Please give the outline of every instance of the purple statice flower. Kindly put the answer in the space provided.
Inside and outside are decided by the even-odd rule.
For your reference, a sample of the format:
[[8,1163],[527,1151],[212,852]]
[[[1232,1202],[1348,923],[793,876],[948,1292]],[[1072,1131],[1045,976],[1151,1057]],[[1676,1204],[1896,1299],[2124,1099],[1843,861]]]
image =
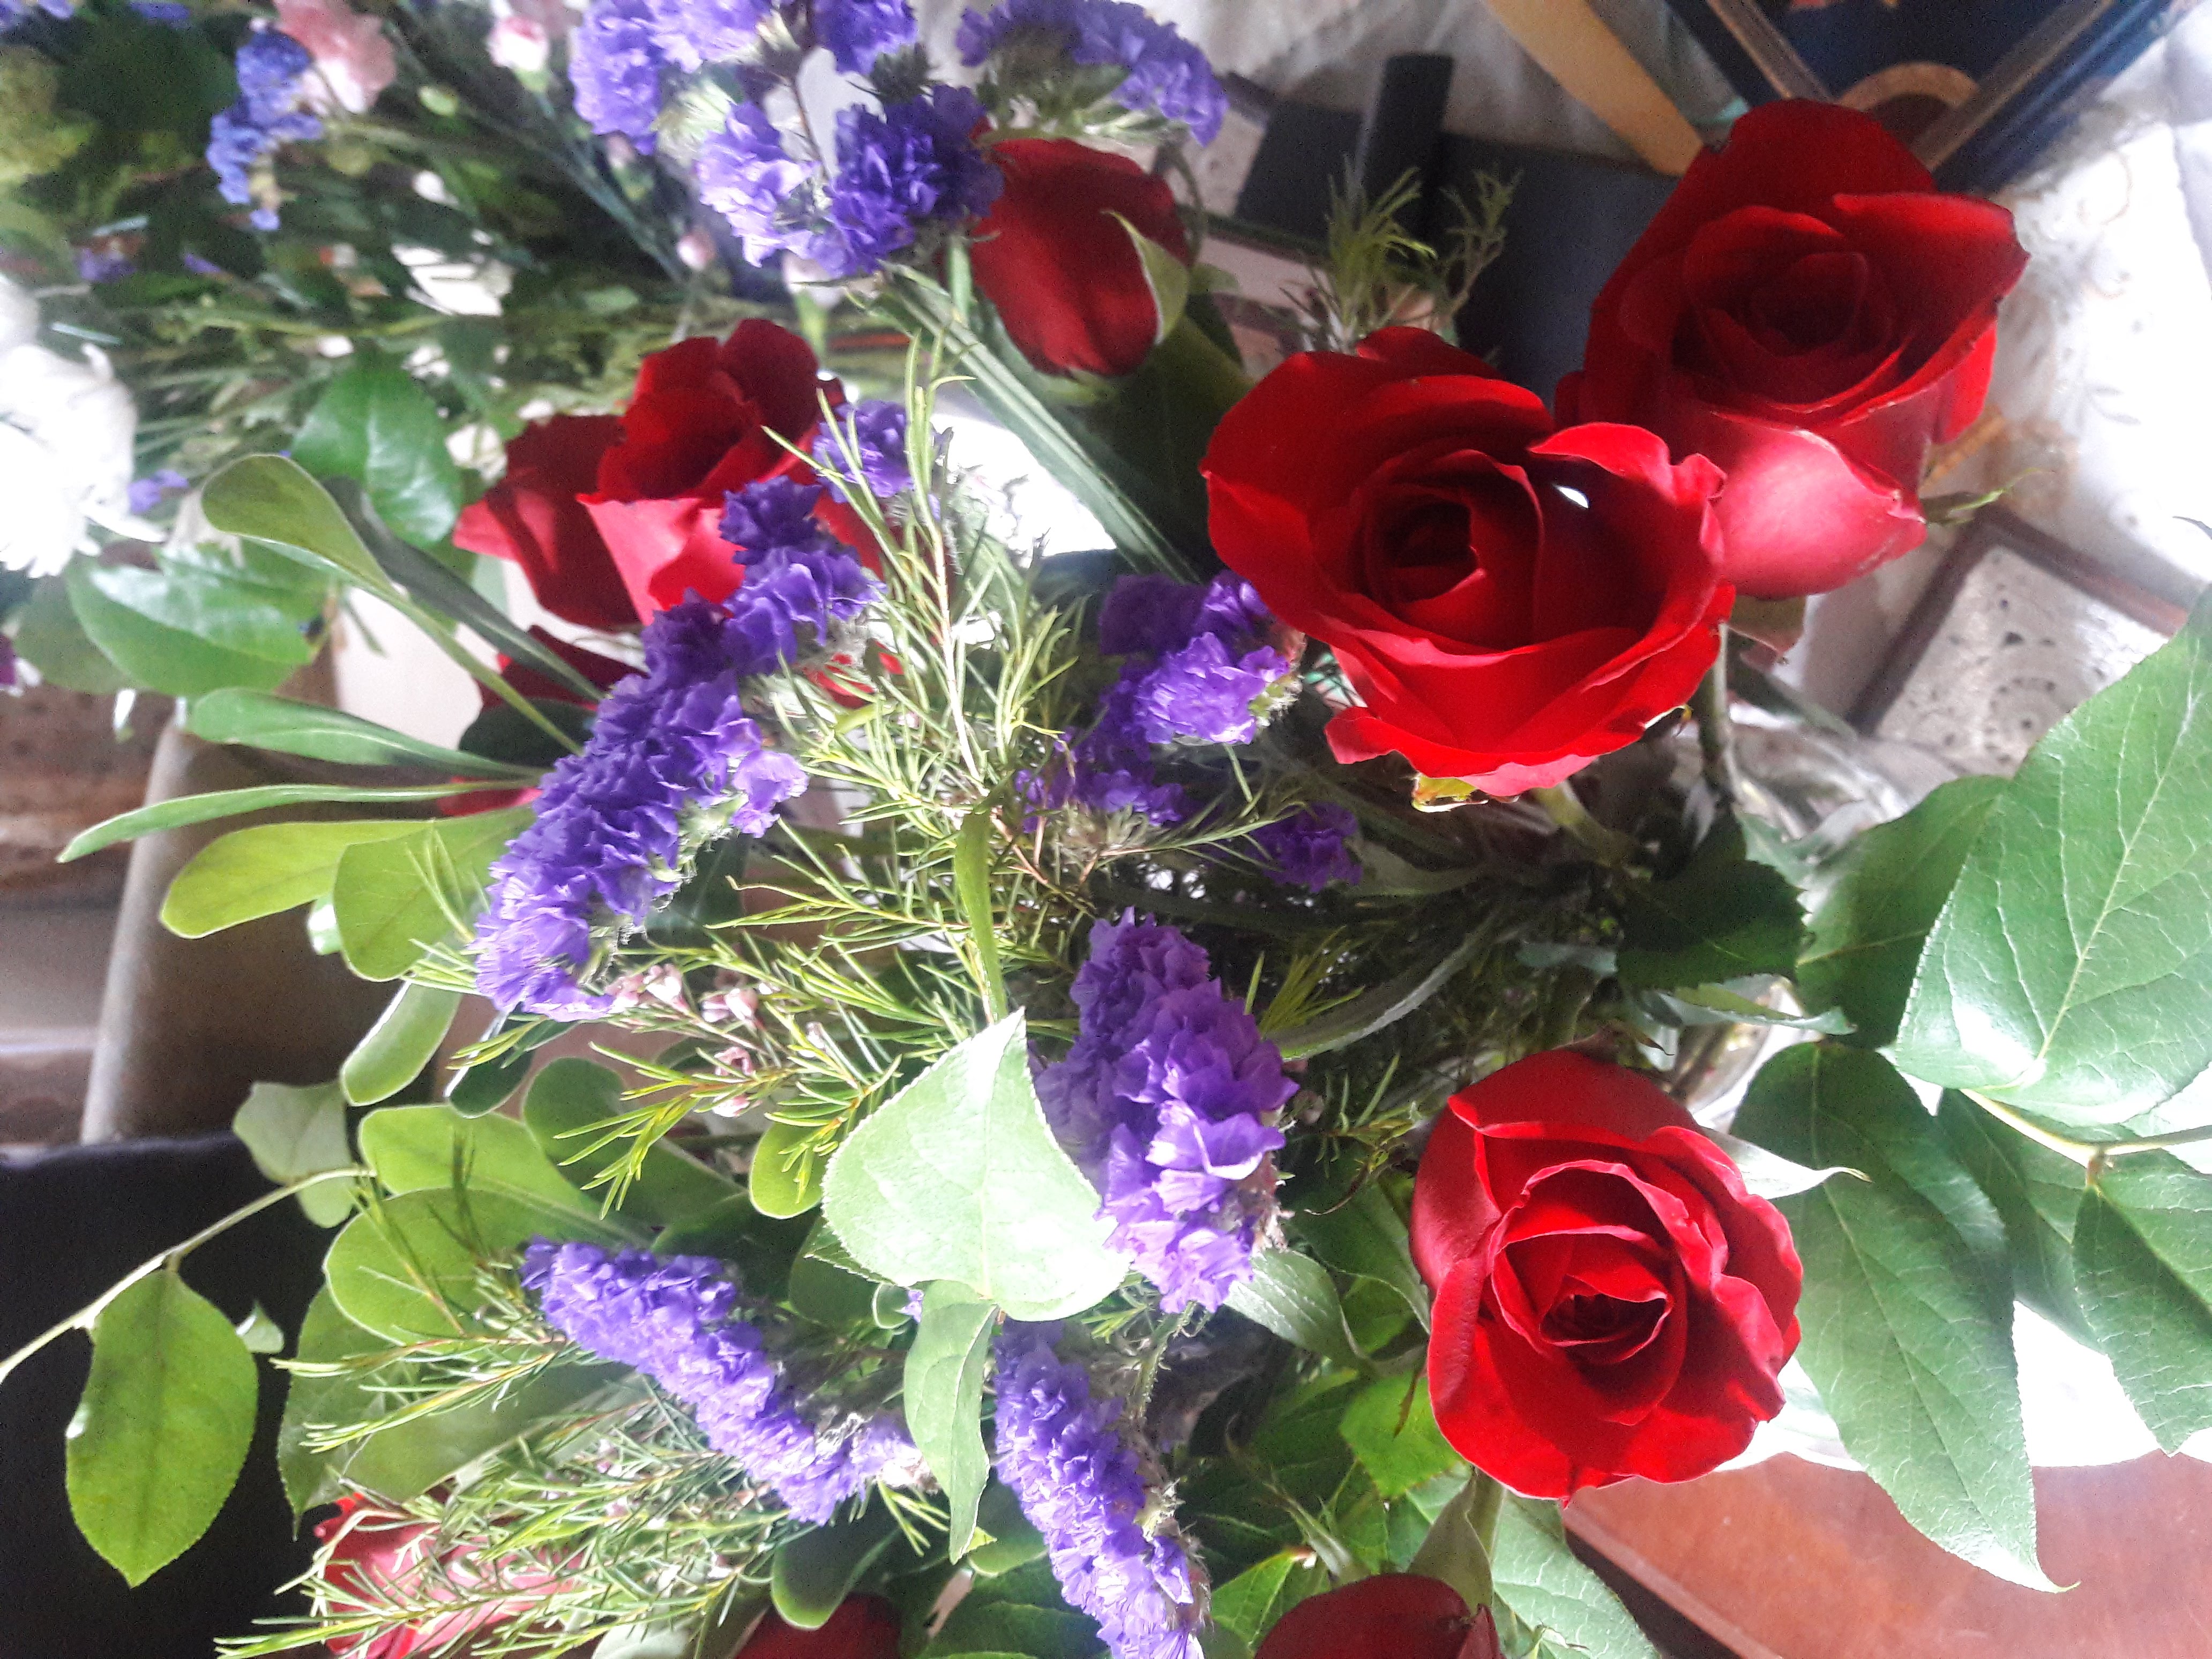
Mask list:
[[839,625],[852,622],[883,591],[854,552],[826,531],[812,515],[824,492],[823,486],[771,477],[726,495],[720,532],[746,570],[743,582],[730,601],[732,632],[743,640],[757,672],[791,665],[806,650],[823,647]]
[[[864,399],[853,405],[843,422],[864,483],[877,499],[888,500],[913,487],[913,479],[907,456],[908,415],[902,404],[884,399]],[[848,460],[842,445],[832,436],[826,449],[817,445],[817,452],[842,465]],[[831,489],[843,501],[843,493],[833,482]]]
[[523,1285],[538,1293],[546,1321],[593,1354],[641,1371],[690,1407],[709,1444],[741,1465],[752,1478],[772,1487],[796,1518],[822,1525],[894,1462],[912,1459],[913,1443],[900,1425],[884,1417],[852,1425],[843,1433],[823,1433],[793,1404],[759,1329],[738,1315],[738,1291],[719,1261],[701,1255],[660,1259],[642,1249],[611,1254],[596,1244],[536,1239],[526,1248],[521,1270]]
[[568,69],[575,110],[595,133],[623,135],[646,155],[654,151],[654,125],[661,108],[663,72],[672,67],[653,0],[593,0],[569,39]]
[[654,40],[662,55],[676,70],[690,75],[707,64],[736,58],[752,43],[769,9],[769,0],[649,0]]
[[1112,1243],[1131,1254],[1139,1270],[1161,1290],[1163,1309],[1175,1312],[1194,1303],[1215,1309],[1248,1273],[1259,1229],[1273,1207],[1275,1178],[1270,1154],[1285,1143],[1274,1115],[1297,1086],[1284,1074],[1279,1050],[1262,1038],[1249,1010],[1212,977],[1206,952],[1170,926],[1125,918],[1093,924],[1090,956],[1073,988],[1079,1032],[1066,1059],[1042,1069],[1036,1085],[1045,1112],[1063,1146],[1103,1193],[1101,1214],[1113,1223]]
[[675,888],[685,843],[731,830],[756,836],[768,829],[775,806],[804,790],[807,775],[793,758],[768,748],[741,702],[740,678],[766,668],[745,629],[724,608],[694,599],[657,616],[642,631],[647,670],[621,681],[600,704],[592,732],[581,754],[564,757],[546,777],[532,821],[491,867],[487,906],[477,926],[478,988],[504,1011],[520,1006],[559,1019],[604,1015],[613,1000],[586,993],[580,979],[592,960],[594,928],[613,919],[641,925],[654,903]]
[[813,16],[816,43],[830,51],[836,68],[848,74],[866,74],[878,55],[913,45],[917,33],[915,15],[908,0],[814,0]]
[[[280,31],[264,29],[251,33],[237,50],[234,64],[240,95],[236,103],[213,117],[205,158],[217,174],[222,198],[237,205],[254,203],[252,171],[283,143],[309,141],[322,136],[320,119],[301,107],[306,94],[305,78],[314,64],[307,47]],[[275,209],[265,204],[255,208],[249,219],[258,230],[275,230],[278,222]]]
[[192,19],[190,7],[178,0],[130,0],[131,9],[143,19],[173,28],[188,27]]
[[1141,677],[1134,701],[1137,729],[1149,743],[1245,744],[1258,735],[1256,704],[1291,669],[1282,654],[1264,645],[1238,653],[1218,635],[1201,634],[1180,649],[1164,657]]
[[1216,137],[1227,110],[1227,97],[1202,52],[1170,24],[1160,22],[1127,0],[1006,0],[988,12],[968,11],[958,30],[957,43],[965,64],[978,65],[1013,37],[1051,43],[1077,65],[1118,65],[1126,71],[1113,93],[1114,100],[1130,110],[1147,110],[1187,126],[1200,145]]
[[130,258],[117,252],[86,246],[75,251],[75,262],[80,280],[94,284],[117,281],[131,275],[136,268]]
[[981,104],[967,88],[939,84],[922,95],[888,106],[879,113],[858,104],[840,111],[837,118],[837,171],[830,186],[829,211],[843,243],[822,261],[833,276],[853,277],[875,270],[888,256],[915,243],[919,228],[931,220],[963,220],[987,212],[1000,191],[1003,179],[972,137],[985,118]]
[[216,277],[225,274],[222,268],[187,248],[180,253],[180,262],[186,273],[203,277]]
[[72,15],[73,9],[70,0],[38,0],[36,4],[26,3],[24,0],[0,0],[0,33],[4,33],[23,21],[38,10],[58,18],[67,18]]
[[1096,1619],[1112,1659],[1200,1659],[1199,1633],[1206,1622],[1202,1582],[1171,1518],[1146,1526],[1155,1494],[1145,1479],[1144,1464],[1120,1431],[1122,1401],[1094,1396],[1088,1372],[1054,1352],[1054,1327],[1009,1323],[995,1346],[995,1444],[997,1470],[1046,1541],[1048,1561],[1068,1603]]
[[1364,872],[1358,861],[1349,850],[1348,842],[1357,830],[1358,820],[1351,809],[1339,803],[1310,804],[1290,817],[1261,827],[1249,837],[1257,860],[1283,882],[1319,892],[1333,883],[1357,884]]
[[146,477],[133,481],[129,487],[126,497],[128,510],[133,514],[143,515],[153,510],[168,495],[189,489],[189,479],[182,473],[172,468],[162,468]]
[[695,169],[702,201],[723,216],[741,240],[746,260],[761,266],[786,251],[820,262],[827,252],[835,258],[836,240],[814,222],[810,170],[786,153],[781,137],[766,113],[755,105],[740,103],[731,106],[722,131],[708,137],[701,147]]

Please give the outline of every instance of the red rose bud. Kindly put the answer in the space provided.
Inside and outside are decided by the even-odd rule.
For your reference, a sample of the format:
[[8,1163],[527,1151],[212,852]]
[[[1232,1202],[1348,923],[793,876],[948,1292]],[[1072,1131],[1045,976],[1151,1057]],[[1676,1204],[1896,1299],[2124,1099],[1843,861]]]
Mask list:
[[1471,1613],[1459,1592],[1439,1580],[1413,1574],[1387,1574],[1363,1579],[1297,1603],[1273,1626],[1261,1644],[1255,1659],[1504,1659],[1490,1609],[1480,1607]]
[[1428,1370],[1437,1419],[1448,1441],[1484,1471],[1522,1493],[1559,1498],[1631,1476],[1674,1482],[1705,1474],[1744,1450],[1758,1422],[1775,1416],[1784,1401],[1775,1376],[1797,1344],[1802,1267],[1780,1212],[1747,1191],[1735,1166],[1672,1098],[1639,1074],[1571,1052],[1558,1050],[1512,1064],[1455,1097],[1422,1156],[1411,1220],[1413,1260],[1437,1296]]
[[1328,732],[1336,757],[1346,763],[1396,751],[1421,772],[1505,796],[1557,782],[1597,757],[1634,742],[1654,719],[1683,702],[1714,659],[1733,592],[1717,574],[1718,538],[1711,503],[1720,474],[1699,458],[1672,465],[1661,439],[1632,426],[1590,425],[1556,431],[1540,400],[1431,334],[1398,327],[1373,335],[1356,355],[1304,353],[1283,363],[1228,412],[1206,456],[1212,542],[1225,564],[1249,580],[1280,621],[1329,645],[1364,705],[1337,714]]
[[[726,494],[773,474],[812,477],[811,470],[777,441],[809,444],[818,422],[820,397],[842,404],[838,383],[821,380],[817,358],[803,339],[772,322],[754,318],[740,324],[726,342],[696,337],[644,359],[629,405],[622,416],[558,417],[526,430],[509,445],[507,477],[462,514],[453,539],[464,549],[520,562],[540,604],[563,618],[599,629],[628,627],[681,602],[688,592],[719,603],[737,588],[743,571],[718,532]],[[825,492],[817,515],[844,541],[864,546],[859,519]]]
[[1558,400],[1562,420],[1632,420],[1662,433],[1677,454],[1704,453],[1728,474],[1719,506],[1725,539],[1723,574],[1751,596],[1778,599],[1832,590],[1918,544],[1926,532],[1917,491],[1929,447],[1957,437],[1980,413],[1992,370],[1997,306],[2027,264],[2007,210],[1976,198],[1937,193],[1929,173],[1871,118],[1838,106],[1791,100],[1762,106],[1739,118],[1723,149],[1700,155],[1595,301],[1583,370],[1561,382]]
[[1012,139],[993,145],[988,152],[1005,176],[1005,188],[989,213],[975,228],[971,259],[975,284],[995,307],[1011,337],[1031,363],[1046,373],[1123,376],[1140,366],[1162,331],[1158,303],[1129,226],[1188,264],[1191,253],[1170,187],[1127,159],[1064,139]]
[[893,1605],[879,1596],[859,1595],[847,1596],[824,1624],[811,1631],[792,1626],[772,1610],[765,1613],[738,1655],[737,1659],[898,1659],[900,1621]]

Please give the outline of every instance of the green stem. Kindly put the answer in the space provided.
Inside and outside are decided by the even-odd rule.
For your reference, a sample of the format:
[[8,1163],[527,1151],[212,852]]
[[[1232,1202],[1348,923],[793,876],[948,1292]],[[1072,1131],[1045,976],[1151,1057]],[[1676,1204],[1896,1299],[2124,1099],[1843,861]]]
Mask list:
[[2051,1130],[2004,1103],[1973,1091],[1963,1090],[1966,1097],[2027,1138],[2092,1170],[2115,1158],[2212,1141],[2212,1126],[2120,1140],[2100,1141],[2079,1139]]
[[1569,783],[1561,784],[1529,790],[1528,798],[1536,804],[1557,826],[1601,864],[1615,868],[1626,863],[1638,850],[1635,841],[1599,821],[1589,812]]
[[582,753],[581,747],[489,665],[484,663],[443,629],[431,613],[394,589],[377,595],[395,606],[428,635],[436,646],[467,673],[571,755]]
[[194,1249],[242,1222],[311,1186],[330,1179],[362,1177],[370,1172],[355,1166],[314,1173],[270,1192],[210,1224],[183,1242],[163,1251],[143,1263],[85,1307],[62,1320],[0,1362],[0,1384],[27,1359],[75,1328],[90,1329],[106,1308],[131,1286],[160,1271],[173,1267]]
[[1741,789],[1734,752],[1733,726],[1729,713],[1727,669],[1729,656],[1728,629],[1723,623],[1719,630],[1720,653],[1693,694],[1691,707],[1697,725],[1704,777],[1723,810],[1734,808]]

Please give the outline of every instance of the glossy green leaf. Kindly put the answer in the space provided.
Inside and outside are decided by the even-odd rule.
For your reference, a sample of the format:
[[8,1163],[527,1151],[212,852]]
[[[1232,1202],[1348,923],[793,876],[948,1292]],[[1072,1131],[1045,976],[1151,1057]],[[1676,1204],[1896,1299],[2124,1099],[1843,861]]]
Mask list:
[[1539,1652],[1544,1659],[1660,1659],[1656,1651],[1619,1599],[1570,1551],[1557,1504],[1510,1496],[1500,1505],[1490,1556],[1495,1597],[1522,1626],[1542,1633]]
[[324,803],[360,805],[432,801],[471,786],[450,784],[416,787],[362,787],[332,785],[272,785],[171,798],[101,822],[72,839],[58,860],[65,863],[114,844],[161,830],[284,806]]
[[534,769],[510,765],[423,741],[343,711],[234,687],[216,691],[191,702],[185,724],[188,732],[212,742],[242,744],[275,751],[351,764],[421,766],[469,777],[529,780],[538,775]]
[[852,1261],[827,1224],[817,1218],[789,1272],[787,1296],[792,1307],[803,1317],[835,1329],[873,1323],[875,1297],[880,1280],[868,1274]]
[[966,1558],[965,1565],[981,1577],[999,1577],[1043,1557],[1048,1547],[1040,1531],[1024,1515],[1012,1490],[1000,1482],[988,1486],[978,1508],[978,1537],[988,1534],[989,1541],[977,1543]]
[[1747,856],[1743,830],[1732,817],[1717,823],[1686,866],[1674,876],[1632,890],[1623,908],[1623,939],[1617,954],[1619,977],[1627,986],[1661,990],[1718,983],[1754,975],[1788,975],[1796,966],[1804,927],[1796,889],[1778,872]]
[[1447,1583],[1458,1591],[1470,1609],[1488,1604],[1494,1599],[1495,1585],[1491,1559],[1504,1497],[1503,1487],[1494,1480],[1478,1472],[1466,1477],[1461,1487],[1432,1522],[1408,1565],[1408,1571]]
[[164,926],[181,937],[196,938],[328,896],[343,851],[357,842],[410,836],[421,827],[416,820],[381,818],[339,821],[306,820],[253,826],[226,834],[201,849],[173,879],[160,915]]
[[1254,1253],[1251,1275],[1231,1290],[1225,1305],[1291,1342],[1336,1363],[1358,1370],[1365,1364],[1352,1343],[1338,1294],[1327,1269],[1313,1259],[1291,1249],[1270,1249]]
[[340,1310],[356,1324],[395,1343],[459,1334],[467,1328],[466,1316],[478,1304],[478,1261],[515,1251],[549,1229],[549,1220],[570,1223],[552,1230],[570,1237],[598,1237],[586,1218],[529,1206],[494,1191],[476,1188],[462,1194],[449,1188],[403,1193],[356,1217],[337,1237],[325,1258],[325,1276]]
[[1210,1614],[1216,1623],[1228,1627],[1249,1645],[1255,1645],[1295,1601],[1292,1581],[1311,1571],[1301,1551],[1279,1551],[1213,1589]]
[[292,456],[311,473],[350,478],[364,485],[380,517],[399,534],[422,545],[438,543],[450,532],[466,496],[459,469],[446,447],[446,424],[432,398],[398,363],[371,348],[363,348],[330,384],[307,416],[293,441]]
[[2119,1123],[2160,1104],[2212,1063],[2212,597],[2200,602],[2180,635],[2075,711],[2036,744],[1991,813],[1926,945],[1896,1043],[1897,1062],[1911,1074],[1946,1086],[1972,1090],[2079,1125]]
[[38,669],[43,681],[64,690],[100,696],[110,695],[131,684],[131,678],[89,638],[71,605],[65,576],[57,575],[36,582],[31,599],[16,617],[13,644],[17,654]]
[[755,1148],[748,1178],[750,1195],[756,1207],[763,1214],[785,1219],[805,1214],[821,1202],[824,1166],[809,1148],[813,1132],[809,1126],[777,1121],[770,1123]]
[[[601,1182],[600,1176],[625,1154],[632,1142],[593,1130],[630,1110],[622,1098],[622,1080],[608,1067],[579,1058],[563,1058],[548,1063],[532,1081],[523,1104],[523,1120],[542,1153],[596,1209],[614,1190]],[[655,1225],[672,1225],[740,1194],[735,1182],[663,1141],[646,1150],[637,1177],[628,1186],[616,1210],[623,1218]]]
[[[323,1170],[343,1169],[352,1164],[343,1092],[336,1083],[301,1087],[258,1081],[234,1117],[231,1129],[246,1146],[261,1174],[280,1186]],[[352,1212],[353,1196],[346,1183],[334,1180],[304,1188],[297,1196],[303,1212],[318,1226],[336,1226]]]
[[2002,779],[1973,775],[1942,785],[1902,817],[1868,830],[1855,839],[1838,861],[1833,883],[1815,909],[1794,977],[1808,1006],[1815,1010],[1840,1008],[1853,1023],[1857,1046],[1880,1047],[1895,1037],[1924,943],[1978,834],[2005,786]]
[[889,1280],[908,1284],[947,1278],[968,1285],[1021,1320],[1060,1318],[1096,1304],[1121,1283],[1127,1259],[1108,1249],[1097,1194],[1052,1137],[1030,1079],[1024,1018],[1018,1012],[955,1048],[854,1131],[831,1160],[823,1182],[823,1213],[858,1263]]
[[775,1610],[787,1622],[800,1630],[814,1630],[824,1624],[869,1569],[900,1535],[897,1525],[884,1504],[875,1504],[856,1519],[837,1521],[799,1534],[779,1550],[771,1565],[770,1594]]
[[[313,649],[291,621],[240,598],[234,613],[226,615],[224,585],[198,575],[165,576],[163,573],[77,560],[65,573],[70,604],[86,635],[133,685],[179,696],[197,696],[231,685],[271,689],[311,657]],[[244,636],[267,648],[273,629],[290,629],[291,652],[249,651],[223,641],[222,635]],[[242,625],[248,617],[262,625],[257,632]],[[210,632],[195,632],[194,619],[204,622]]]
[[202,507],[212,528],[252,538],[309,561],[380,596],[390,597],[394,589],[330,495],[299,463],[276,455],[244,457],[219,470],[202,488]]
[[1018,1655],[1021,1659],[1095,1659],[1101,1650],[1096,1622],[1066,1607],[1046,1561],[1037,1560],[995,1577],[981,1578],[952,1610],[922,1653],[923,1659],[943,1659],[946,1656]]
[[1408,1229],[1380,1185],[1371,1181],[1336,1207],[1300,1212],[1292,1221],[1293,1234],[1328,1266],[1340,1272],[1371,1279],[1395,1291],[1426,1328],[1430,1313],[1430,1295],[1411,1259]]
[[254,1360],[229,1321],[172,1271],[161,1271],[127,1288],[102,1311],[93,1328],[94,1354],[85,1389],[67,1434],[66,1483],[71,1510],[88,1542],[135,1587],[201,1537],[221,1509],[244,1463],[254,1429],[258,1383]]
[[390,1098],[421,1074],[451,1027],[462,1000],[460,992],[415,981],[404,982],[377,1020],[342,1064],[339,1082],[348,1103],[366,1106]]
[[528,1077],[536,1057],[527,1049],[516,1049],[493,1060],[474,1063],[456,1071],[448,1084],[445,1099],[457,1111],[470,1117],[495,1111],[510,1099]]
[[1935,1124],[1903,1079],[1876,1054],[1821,1044],[1784,1049],[1756,1077],[1735,1125],[1738,1134],[1804,1164],[1842,1164],[1870,1177],[1832,1179],[1814,1191],[1778,1200],[1805,1267],[1799,1358],[1835,1419],[1845,1445],[1895,1501],[1906,1519],[1939,1544],[1991,1572],[2034,1589],[2051,1588],[2036,1564],[2034,1508],[2011,1340],[2011,1302],[2002,1285],[2002,1232],[1991,1206],[1940,1143]]
[[249,1352],[258,1355],[275,1355],[282,1352],[287,1344],[283,1330],[257,1301],[246,1318],[234,1326],[241,1341]]
[[386,1190],[397,1194],[449,1190],[459,1172],[472,1194],[487,1193],[542,1214],[546,1231],[580,1229],[569,1236],[611,1239],[636,1237],[636,1230],[617,1219],[601,1217],[599,1203],[580,1193],[547,1157],[527,1127],[514,1119],[497,1115],[466,1117],[443,1103],[383,1108],[363,1119],[358,1133],[362,1155]]
[[1339,1430],[1384,1500],[1394,1500],[1442,1474],[1466,1473],[1467,1462],[1445,1441],[1435,1419],[1425,1376],[1417,1373],[1412,1376],[1385,1376],[1366,1386],[1346,1407]]
[[1834,1176],[1857,1174],[1837,1165],[1815,1170],[1777,1155],[1765,1147],[1723,1132],[1701,1128],[1701,1132],[1731,1158],[1747,1192],[1770,1201],[1811,1190]]
[[2164,1152],[2146,1152],[2110,1161],[2080,1200],[2073,1232],[2075,1275],[2082,1315],[2138,1413],[2169,1454],[2212,1423],[2212,1179]]
[[981,1430],[981,1400],[998,1323],[996,1306],[959,1284],[939,1279],[925,1287],[918,1329],[904,1364],[902,1396],[907,1422],[915,1444],[945,1493],[949,1509],[948,1553],[956,1562],[966,1553],[973,1537],[980,1500],[991,1471]]
[[357,843],[341,854],[331,893],[346,963],[364,979],[389,980],[408,973],[435,944],[461,940],[479,905],[489,867],[513,838],[532,820],[532,809],[526,806],[428,821],[409,836]]
[[1990,1199],[2002,1220],[2015,1295],[2089,1344],[2094,1340],[2083,1318],[2075,1285],[2075,1222],[2085,1186],[2082,1166],[2024,1137],[1953,1091],[1942,1097],[1937,1120],[1946,1146]]

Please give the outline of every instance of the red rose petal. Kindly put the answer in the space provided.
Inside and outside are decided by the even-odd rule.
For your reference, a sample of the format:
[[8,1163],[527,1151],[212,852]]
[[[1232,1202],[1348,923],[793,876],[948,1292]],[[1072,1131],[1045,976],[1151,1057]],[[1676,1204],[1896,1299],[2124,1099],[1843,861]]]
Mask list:
[[618,441],[622,423],[613,416],[558,416],[527,428],[507,445],[506,475],[480,500],[463,510],[452,533],[455,544],[471,552],[511,560],[521,567],[533,594],[547,611],[583,627],[610,629],[634,626],[640,618],[598,532],[577,497],[594,489],[600,458]]
[[1500,1659],[1496,1629],[1486,1607],[1470,1612],[1460,1593],[1442,1581],[1422,1575],[1384,1574],[1361,1579],[1297,1603],[1274,1624],[1261,1642],[1255,1659],[1372,1659],[1386,1654],[1391,1659]]
[[719,532],[723,502],[689,497],[626,501],[587,495],[583,503],[605,540],[611,557],[641,614],[648,617],[682,603],[691,595],[719,604],[737,590],[744,570]]

